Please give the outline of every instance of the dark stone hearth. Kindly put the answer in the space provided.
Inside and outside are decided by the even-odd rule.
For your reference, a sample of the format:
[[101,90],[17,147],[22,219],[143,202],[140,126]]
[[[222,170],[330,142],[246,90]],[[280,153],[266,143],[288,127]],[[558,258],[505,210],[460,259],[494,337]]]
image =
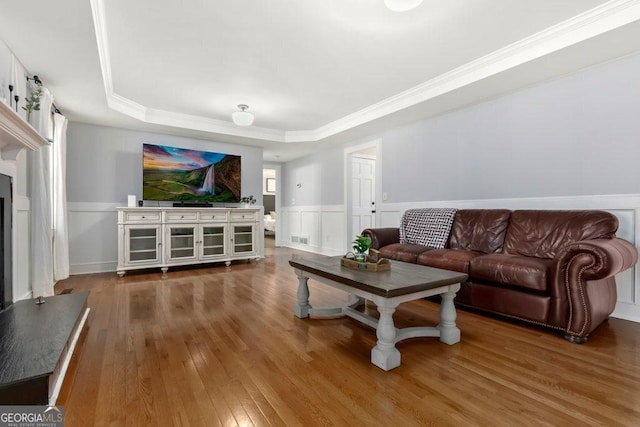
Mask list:
[[88,292],[82,292],[45,298],[45,304],[37,305],[33,299],[18,301],[0,313],[0,405],[17,404],[48,404],[52,383],[52,374],[58,371],[70,343],[72,334],[82,318],[87,306]]

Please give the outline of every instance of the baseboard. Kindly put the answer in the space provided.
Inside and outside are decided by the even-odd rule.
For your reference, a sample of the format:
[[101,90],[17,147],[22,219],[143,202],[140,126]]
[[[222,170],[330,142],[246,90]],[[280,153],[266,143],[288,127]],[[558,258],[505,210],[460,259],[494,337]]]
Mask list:
[[618,301],[616,305],[615,309],[611,316],[612,317],[635,322],[640,323],[640,309],[638,305],[631,304]]
[[321,248],[314,246],[295,244],[286,244],[282,245],[289,248],[303,251],[322,255],[331,256],[335,256],[344,255],[344,252],[339,251],[334,249],[325,248]]
[[106,262],[86,263],[78,264],[74,264],[70,265],[70,275],[77,275],[99,273],[111,272],[115,272],[117,268],[117,261],[110,261]]
[[32,299],[33,298],[33,294],[32,291],[28,291],[30,292],[27,292],[20,297],[14,300],[14,302],[28,299]]

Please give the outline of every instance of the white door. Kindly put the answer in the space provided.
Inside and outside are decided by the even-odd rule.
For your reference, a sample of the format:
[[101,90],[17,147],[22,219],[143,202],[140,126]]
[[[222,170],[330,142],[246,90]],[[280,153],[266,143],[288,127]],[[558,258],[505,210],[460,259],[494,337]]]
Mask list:
[[376,209],[375,204],[375,159],[352,157],[352,199],[352,204],[351,208],[352,218],[352,231],[354,235],[359,235],[364,229],[374,227],[375,225],[375,213]]

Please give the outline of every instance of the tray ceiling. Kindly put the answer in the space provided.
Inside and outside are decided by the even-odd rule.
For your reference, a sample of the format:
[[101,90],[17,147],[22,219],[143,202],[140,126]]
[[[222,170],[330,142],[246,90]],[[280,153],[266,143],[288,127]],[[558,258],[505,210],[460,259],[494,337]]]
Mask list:
[[[42,16],[34,16],[32,3],[15,0],[8,2],[0,19],[0,35],[31,72],[39,74],[56,96],[56,102],[72,120],[76,120],[264,147],[266,160],[288,160],[340,141],[369,136],[391,126],[396,126],[451,110],[640,50],[639,36],[640,1],[566,0],[452,0],[445,2],[426,0],[412,12],[397,13],[387,10],[381,0],[306,0],[302,3],[283,0],[195,0],[187,2],[176,0],[108,0],[39,2]],[[243,102],[255,116],[254,126],[244,128],[233,125],[230,114]]]

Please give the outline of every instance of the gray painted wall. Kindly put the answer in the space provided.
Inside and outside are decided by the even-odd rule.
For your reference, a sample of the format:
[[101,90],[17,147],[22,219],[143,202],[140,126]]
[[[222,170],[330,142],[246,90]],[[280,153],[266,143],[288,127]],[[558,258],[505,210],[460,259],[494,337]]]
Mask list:
[[[476,105],[407,126],[390,130],[378,136],[382,141],[382,154],[378,164],[382,167],[382,190],[388,194],[388,203],[422,201],[636,193],[640,192],[640,82],[640,55],[634,55]],[[284,204],[309,205],[342,204],[344,145],[322,153],[287,163],[284,168]],[[301,188],[294,187],[297,181],[304,183]]]
[[150,133],[78,123],[70,123],[68,128],[67,173],[67,198],[69,202],[85,202],[119,203],[125,207],[127,202],[127,195],[135,194],[139,200],[142,195],[142,143],[148,143],[208,151],[213,151],[242,156],[242,195],[254,195],[258,200],[258,204],[262,204],[262,149],[260,148]]
[[286,163],[283,168],[283,206],[300,205],[327,205],[344,203],[343,173],[344,167],[344,145],[323,151],[322,152]]

